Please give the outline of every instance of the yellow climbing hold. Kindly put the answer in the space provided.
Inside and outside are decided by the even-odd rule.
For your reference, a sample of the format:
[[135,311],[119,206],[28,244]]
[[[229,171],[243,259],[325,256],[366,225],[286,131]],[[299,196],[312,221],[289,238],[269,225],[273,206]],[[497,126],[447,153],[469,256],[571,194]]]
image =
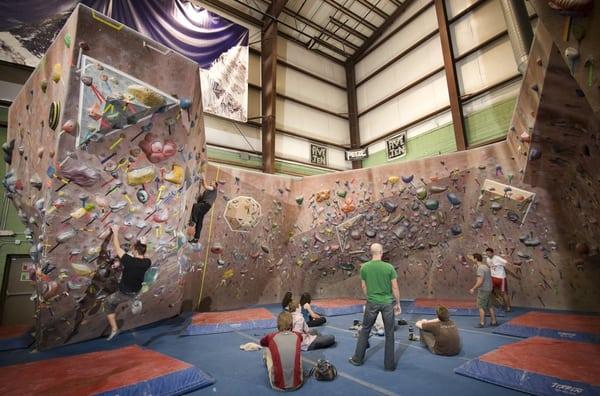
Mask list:
[[389,184],[393,186],[394,185],[398,183],[400,179],[398,176],[390,176],[387,181],[388,183]]
[[227,269],[223,274],[223,280],[227,280],[233,277],[234,275],[234,270],[232,269]]
[[58,63],[53,66],[52,73],[51,77],[54,82],[57,83],[60,81],[62,73],[62,66]]

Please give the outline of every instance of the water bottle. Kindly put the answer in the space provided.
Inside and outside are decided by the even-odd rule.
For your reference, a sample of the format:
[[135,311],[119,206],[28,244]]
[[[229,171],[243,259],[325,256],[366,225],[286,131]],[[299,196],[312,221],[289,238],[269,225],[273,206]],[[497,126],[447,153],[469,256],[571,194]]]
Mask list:
[[410,325],[408,331],[409,331],[408,338],[411,342],[414,338],[414,330],[412,326],[413,325]]

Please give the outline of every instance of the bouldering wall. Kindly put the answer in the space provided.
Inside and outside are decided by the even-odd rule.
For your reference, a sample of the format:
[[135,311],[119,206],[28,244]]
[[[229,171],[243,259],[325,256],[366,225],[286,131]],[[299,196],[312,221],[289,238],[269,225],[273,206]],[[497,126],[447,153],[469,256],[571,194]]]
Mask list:
[[[306,290],[316,297],[360,297],[359,264],[369,259],[369,245],[375,241],[383,244],[386,257],[398,270],[402,298],[428,297],[469,298],[468,290],[474,282],[473,267],[464,256],[491,247],[509,259],[511,274],[509,281],[514,303],[525,306],[597,310],[599,267],[594,265],[574,266],[563,217],[555,216],[557,202],[550,189],[535,188],[523,183],[514,155],[506,141],[486,147],[422,160],[295,180],[243,171],[209,167],[208,177],[220,180],[219,194],[213,219],[212,239],[209,243],[209,214],[205,219],[202,243],[210,247],[194,276],[196,285],[204,278],[201,309],[231,309],[258,303],[277,303],[288,289],[297,294]],[[233,235],[224,219],[226,201],[238,196],[250,196],[261,202],[263,213],[252,232]],[[486,185],[504,185],[502,189],[483,190]],[[527,197],[529,191],[536,194],[532,202]]]
[[111,245],[104,251],[102,244],[109,241],[109,226],[114,223],[121,227],[121,244],[126,248],[140,238],[145,238],[153,265],[146,275],[143,287],[135,301],[119,307],[117,318],[124,330],[178,314],[184,297],[183,282],[195,255],[184,234],[191,207],[198,191],[199,170],[206,161],[199,78],[197,64],[86,7],[80,5],[68,20],[10,108],[7,144],[4,149],[9,170],[3,183],[33,238],[31,256],[36,262],[36,335],[39,349],[100,336],[108,328],[101,302],[116,289],[118,274],[110,258]]

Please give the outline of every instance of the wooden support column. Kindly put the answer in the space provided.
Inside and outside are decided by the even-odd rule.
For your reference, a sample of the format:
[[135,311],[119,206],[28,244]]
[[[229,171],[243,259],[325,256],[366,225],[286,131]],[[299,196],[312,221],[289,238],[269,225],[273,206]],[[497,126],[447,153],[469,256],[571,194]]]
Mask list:
[[262,152],[263,172],[274,174],[275,152],[276,120],[276,96],[277,44],[277,19],[284,7],[286,0],[273,0],[270,5],[264,18],[261,33],[261,90],[262,112]]
[[438,22],[441,45],[443,56],[445,73],[447,82],[450,104],[457,150],[460,151],[467,149],[464,120],[456,71],[456,67],[454,58],[451,38],[449,30],[446,6],[444,0],[435,0],[435,8]]
[[[353,62],[345,62],[346,81],[346,85],[348,108],[348,115],[351,149],[358,149],[361,147],[360,140],[360,134],[358,118],[357,99],[356,89],[355,70]],[[357,169],[362,168],[362,160],[358,161],[352,161],[352,168]]]

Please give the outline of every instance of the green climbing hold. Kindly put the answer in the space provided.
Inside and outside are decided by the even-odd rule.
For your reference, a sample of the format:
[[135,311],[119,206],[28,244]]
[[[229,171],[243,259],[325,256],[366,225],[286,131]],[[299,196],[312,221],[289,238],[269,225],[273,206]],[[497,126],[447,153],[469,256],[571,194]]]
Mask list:
[[426,208],[430,210],[434,210],[438,209],[439,205],[439,201],[435,199],[428,199],[425,203]]
[[297,196],[295,199],[295,200],[298,205],[302,205],[304,198],[303,196]]
[[347,191],[345,190],[341,190],[343,191],[337,191],[336,194],[341,198],[345,198],[347,195]]
[[70,48],[71,42],[71,37],[69,33],[65,33],[67,34],[64,37],[64,42],[66,47],[69,48]]
[[424,187],[419,187],[416,191],[416,195],[419,200],[423,200],[427,198],[428,192],[426,188]]

